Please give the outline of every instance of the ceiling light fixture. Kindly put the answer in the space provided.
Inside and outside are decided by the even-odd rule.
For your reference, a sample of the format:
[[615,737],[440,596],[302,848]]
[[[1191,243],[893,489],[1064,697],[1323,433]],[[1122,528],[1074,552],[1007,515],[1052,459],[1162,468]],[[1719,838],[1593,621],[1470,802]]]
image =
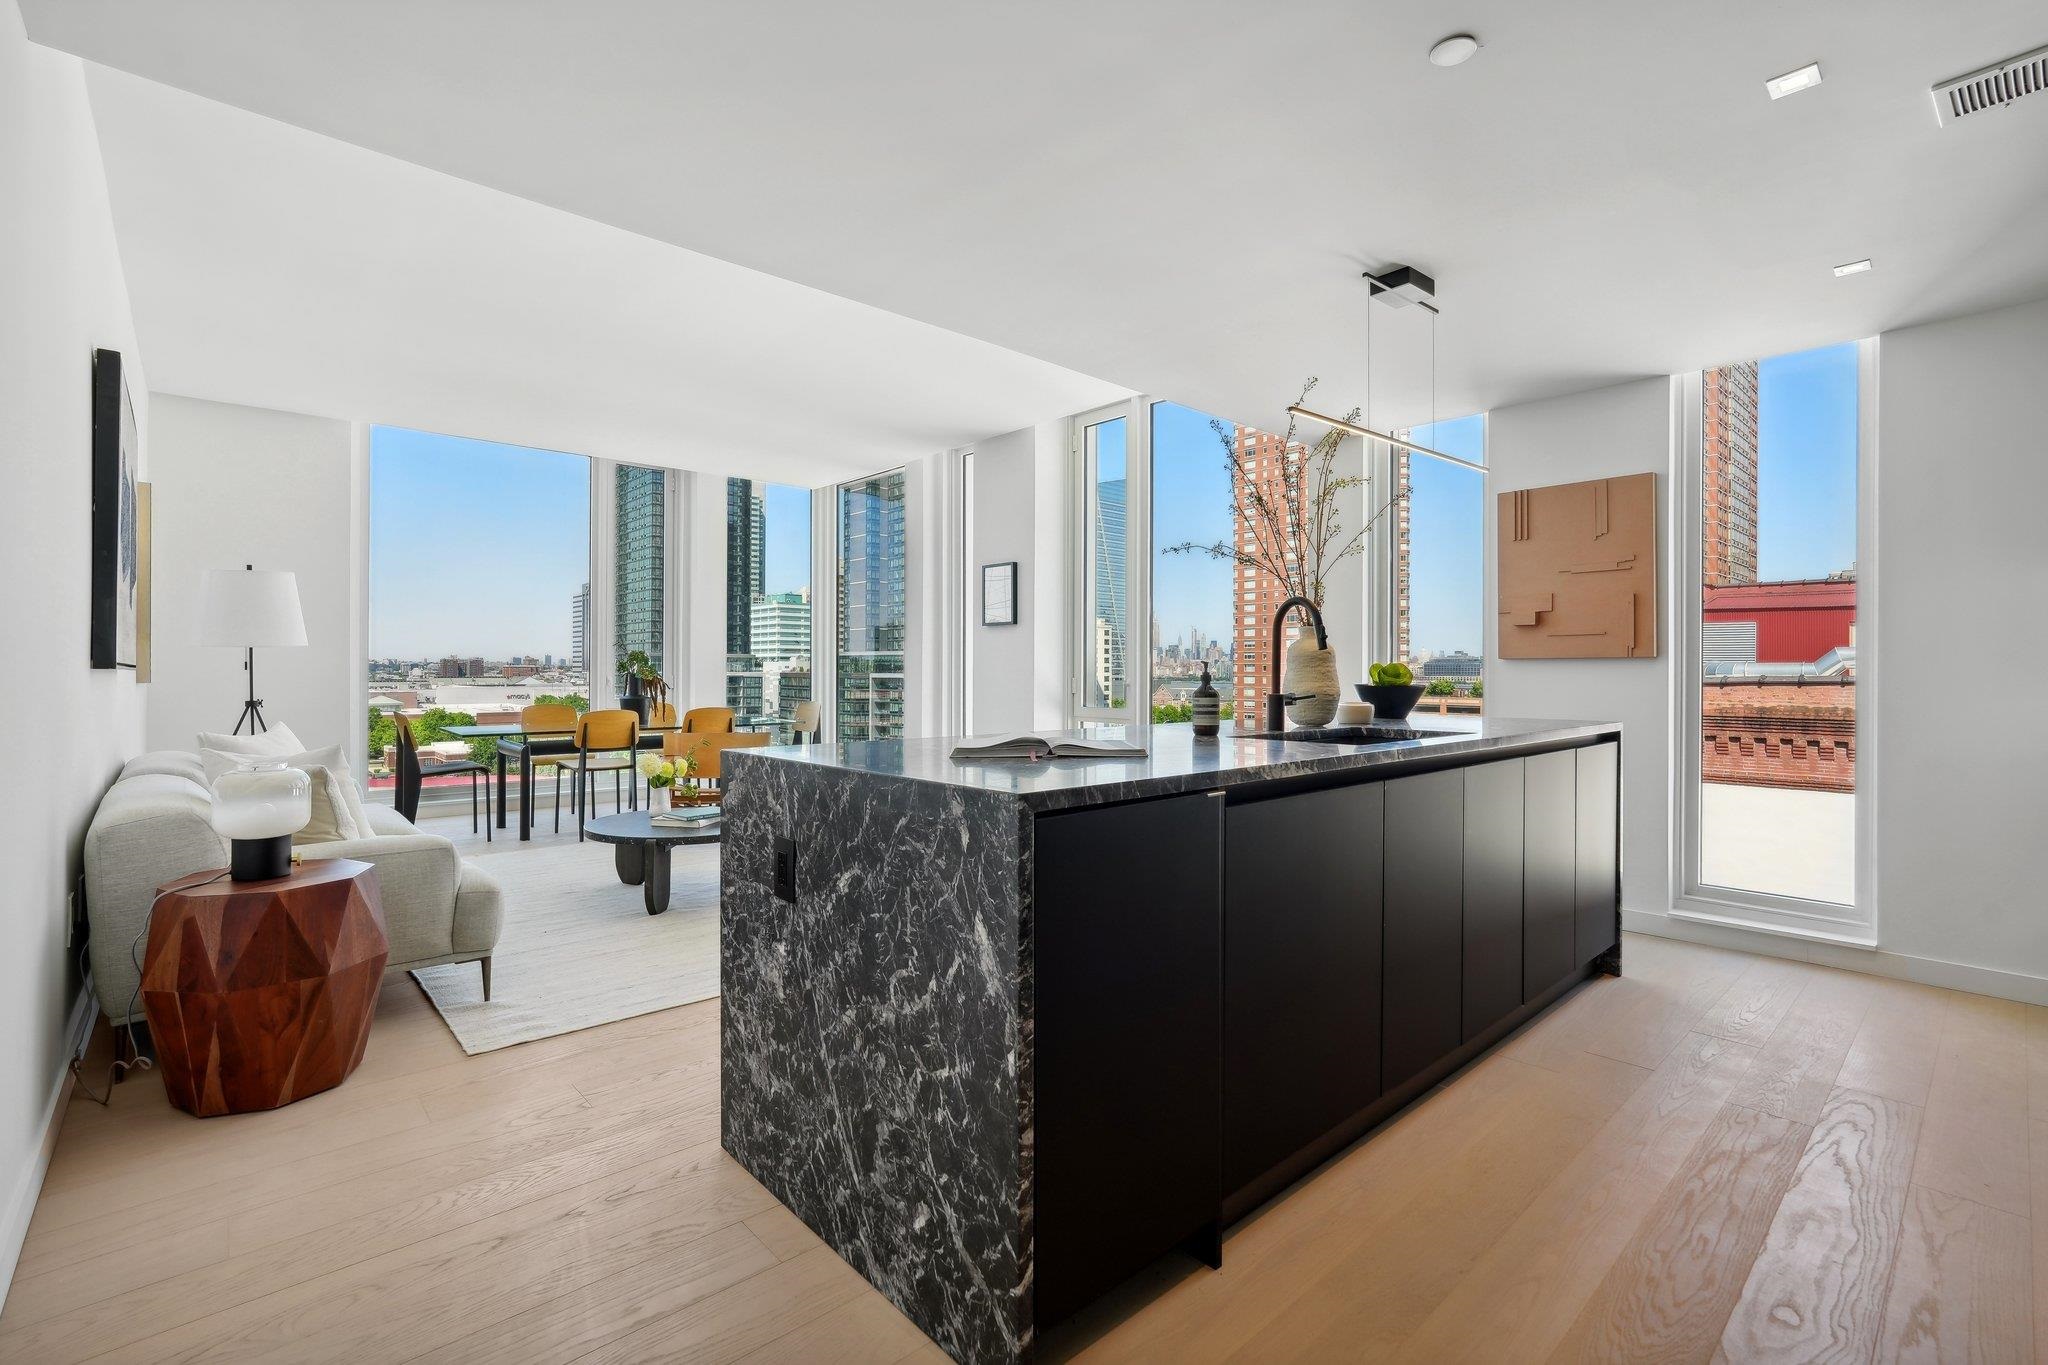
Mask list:
[[1775,100],[1819,85],[1822,81],[1821,69],[1818,63],[1811,63],[1798,69],[1770,79],[1765,82],[1766,89],[1771,99]]
[[1870,259],[1864,259],[1858,261],[1837,265],[1832,273],[1839,277],[1869,272],[1872,268],[1872,263]]
[[1432,65],[1446,68],[1456,66],[1466,61],[1480,49],[1480,43],[1473,35],[1461,33],[1449,36],[1439,41],[1429,50],[1428,58]]
[[1321,413],[1298,404],[1287,407],[1290,415],[1306,419],[1367,439],[1381,442],[1396,450],[1404,450],[1429,456],[1468,468],[1484,472],[1485,466],[1466,459],[1379,431],[1345,419]]

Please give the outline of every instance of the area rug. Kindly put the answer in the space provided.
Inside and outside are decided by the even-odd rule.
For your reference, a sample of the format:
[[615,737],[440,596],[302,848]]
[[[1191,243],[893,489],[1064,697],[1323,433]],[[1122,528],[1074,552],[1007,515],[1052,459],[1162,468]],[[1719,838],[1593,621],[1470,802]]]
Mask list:
[[501,885],[506,914],[493,962],[493,999],[483,1002],[480,970],[475,962],[434,966],[412,972],[467,1054],[473,1055],[715,997],[719,992],[719,848],[715,845],[677,847],[672,851],[670,908],[658,917],[646,914],[641,887],[625,885],[616,876],[612,845],[570,840],[560,845],[476,856],[473,860]]

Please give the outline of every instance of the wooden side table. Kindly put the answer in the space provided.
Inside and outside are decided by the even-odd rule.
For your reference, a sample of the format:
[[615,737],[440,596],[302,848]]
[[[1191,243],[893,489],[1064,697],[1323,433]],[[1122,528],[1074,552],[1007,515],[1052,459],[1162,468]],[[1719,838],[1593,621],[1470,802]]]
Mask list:
[[141,980],[142,1003],[171,1103],[195,1115],[208,1116],[273,1109],[340,1084],[361,1063],[388,956],[388,940],[374,866],[347,858],[304,861],[283,878],[238,883],[217,872],[199,872],[161,888],[151,919]]

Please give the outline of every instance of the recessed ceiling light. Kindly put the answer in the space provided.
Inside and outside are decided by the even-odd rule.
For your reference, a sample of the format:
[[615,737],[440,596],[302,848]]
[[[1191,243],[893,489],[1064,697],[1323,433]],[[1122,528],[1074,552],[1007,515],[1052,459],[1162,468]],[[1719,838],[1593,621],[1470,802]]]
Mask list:
[[1469,34],[1460,33],[1449,36],[1436,43],[1429,51],[1428,58],[1432,64],[1441,67],[1452,67],[1465,62],[1479,50],[1480,45],[1477,39]]
[[1872,262],[1868,259],[1837,265],[1834,269],[1834,274],[1838,277],[1869,272],[1872,268]]
[[1821,68],[1818,63],[1812,63],[1766,81],[1766,89],[1773,101],[1818,85],[1822,82]]

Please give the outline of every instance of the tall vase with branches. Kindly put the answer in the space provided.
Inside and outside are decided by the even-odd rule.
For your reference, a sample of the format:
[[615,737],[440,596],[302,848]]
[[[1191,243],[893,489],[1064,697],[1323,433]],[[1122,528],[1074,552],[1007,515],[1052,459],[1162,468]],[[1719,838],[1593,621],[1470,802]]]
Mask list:
[[[1275,580],[1283,597],[1302,595],[1322,610],[1330,580],[1344,561],[1363,554],[1372,532],[1406,496],[1401,489],[1373,508],[1372,475],[1341,473],[1336,465],[1345,434],[1332,427],[1309,446],[1298,440],[1298,418],[1289,413],[1276,470],[1242,449],[1234,426],[1216,419],[1210,424],[1222,447],[1230,482],[1230,511],[1233,523],[1248,535],[1209,543],[1186,541],[1164,547],[1168,554],[1197,554],[1229,562]],[[1335,713],[1334,689],[1326,701],[1288,712],[1298,723],[1321,724]],[[1357,528],[1348,528],[1343,512],[1344,496],[1354,489],[1362,490],[1362,505],[1371,509]],[[1307,378],[1294,405],[1301,407],[1320,380]],[[1326,669],[1334,679],[1334,660],[1318,658],[1313,665],[1318,677]],[[1356,423],[1361,413],[1354,407],[1345,418]],[[1300,690],[1289,682],[1288,692]]]

